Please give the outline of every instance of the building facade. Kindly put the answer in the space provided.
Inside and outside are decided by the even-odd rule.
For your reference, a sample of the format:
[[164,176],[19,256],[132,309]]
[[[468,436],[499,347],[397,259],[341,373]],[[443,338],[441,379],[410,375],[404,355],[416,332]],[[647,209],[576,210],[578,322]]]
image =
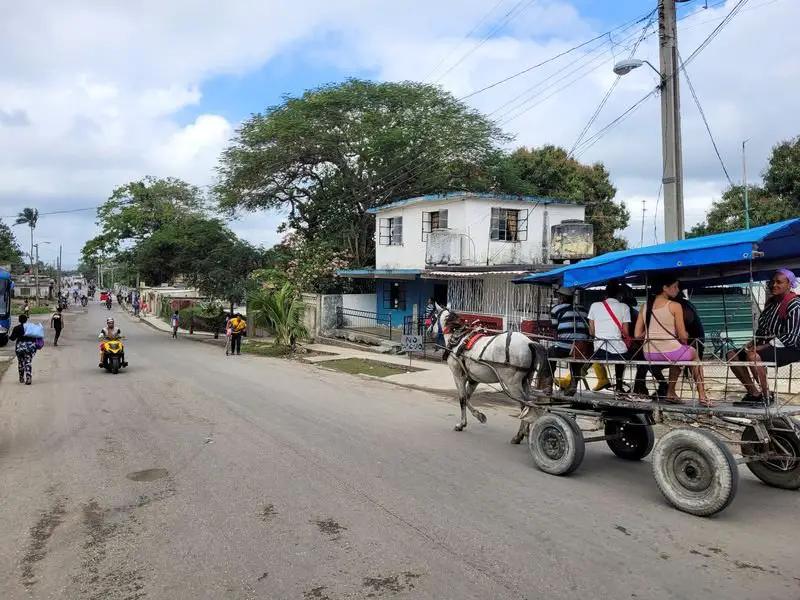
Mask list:
[[[454,192],[395,201],[367,211],[375,216],[376,265],[374,269],[342,270],[340,276],[376,279],[375,313],[395,327],[424,313],[428,298],[461,312],[492,318],[501,328],[517,328],[525,315],[537,315],[543,302],[549,307],[549,296],[542,298],[541,289],[536,286],[516,286],[510,282],[514,278],[532,271],[552,268],[553,261],[575,260],[593,255],[591,226],[583,223],[585,212],[583,204],[557,199],[464,192]],[[554,256],[551,238],[562,239],[568,229],[590,235],[571,235],[572,243],[559,243],[560,254]]]

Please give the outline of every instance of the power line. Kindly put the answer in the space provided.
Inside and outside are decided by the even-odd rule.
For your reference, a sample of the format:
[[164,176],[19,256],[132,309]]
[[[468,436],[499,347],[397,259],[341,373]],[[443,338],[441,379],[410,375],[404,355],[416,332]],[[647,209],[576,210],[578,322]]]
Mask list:
[[[608,100],[613,91],[618,84],[622,76],[617,74],[617,76],[595,111],[579,135],[568,154],[572,155],[598,117]],[[642,30],[641,36],[634,45],[628,57],[633,58],[638,48],[647,36],[648,30],[655,20],[657,10],[652,13],[649,21]]]
[[495,10],[503,4],[506,0],[499,0],[473,27],[450,51],[446,56],[441,59],[433,69],[424,77],[423,82],[426,81],[445,63],[462,44],[470,38]]
[[[57,211],[41,212],[38,213],[38,216],[45,216],[54,215],[75,213],[96,210],[103,205],[97,205],[97,206],[81,208],[61,210]],[[9,219],[16,218],[20,215],[9,215],[0,217],[0,219]]]
[[730,186],[733,188],[734,184],[725,165],[705,114],[695,90],[679,52],[678,53],[678,57],[681,69],[683,70],[683,74],[688,86],[705,126],[717,157]]
[[518,0],[514,7],[505,14],[501,23],[496,26],[471,49],[462,56],[459,60],[435,80],[438,82],[460,65],[472,54],[481,47],[507,24],[511,19],[520,14],[530,6],[535,0]]
[[652,14],[652,10],[646,14],[616,27],[611,30],[607,31],[557,54],[543,61],[514,73],[513,74],[459,98],[460,101],[465,100],[512,80],[543,66],[603,38],[620,29],[624,29],[644,21]]

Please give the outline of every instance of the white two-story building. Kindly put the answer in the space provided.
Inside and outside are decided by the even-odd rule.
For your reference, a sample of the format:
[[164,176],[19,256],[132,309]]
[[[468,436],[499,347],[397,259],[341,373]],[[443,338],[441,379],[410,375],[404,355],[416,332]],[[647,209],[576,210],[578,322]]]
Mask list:
[[535,286],[516,286],[510,280],[525,273],[549,268],[556,263],[593,256],[591,225],[583,223],[585,213],[583,204],[552,198],[516,196],[484,193],[454,192],[395,201],[368,211],[376,216],[376,264],[374,269],[339,271],[340,276],[376,279],[376,313],[382,317],[390,316],[393,328],[402,326],[404,320],[422,315],[429,297],[462,313],[480,316],[504,328],[519,328],[522,318],[534,318],[549,306],[550,296]]

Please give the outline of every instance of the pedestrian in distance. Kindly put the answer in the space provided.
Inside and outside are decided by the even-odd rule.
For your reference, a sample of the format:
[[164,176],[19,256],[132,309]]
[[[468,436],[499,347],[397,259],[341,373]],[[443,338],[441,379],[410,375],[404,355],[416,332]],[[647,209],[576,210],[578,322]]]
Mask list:
[[27,314],[19,314],[19,324],[13,328],[9,339],[15,342],[15,352],[17,357],[19,373],[19,382],[30,386],[32,382],[32,360],[37,350],[36,339],[25,335],[25,324],[28,320]]
[[60,305],[52,316],[50,326],[54,329],[55,333],[54,340],[54,346],[58,346],[58,342],[63,328],[63,321],[62,308]]
[[242,337],[246,331],[246,322],[238,312],[233,317],[230,322],[232,332],[231,337],[231,355],[241,355],[241,343]]
[[173,331],[172,338],[176,340],[179,327],[179,316],[178,311],[175,311],[172,316],[171,321],[172,329]]
[[28,300],[25,300],[22,307],[21,311],[21,315],[22,314],[29,316],[30,310],[30,308]]

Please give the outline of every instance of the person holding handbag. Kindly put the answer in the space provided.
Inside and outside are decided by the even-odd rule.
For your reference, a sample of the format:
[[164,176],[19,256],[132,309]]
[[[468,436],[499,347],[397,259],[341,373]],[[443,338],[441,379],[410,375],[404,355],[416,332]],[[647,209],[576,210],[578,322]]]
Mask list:
[[588,315],[590,333],[594,339],[594,351],[593,358],[603,361],[621,361],[615,365],[615,393],[625,393],[624,384],[624,375],[626,366],[622,361],[626,361],[632,341],[630,328],[632,323],[630,307],[618,299],[621,294],[620,283],[613,281],[606,286],[604,300],[591,305]]

